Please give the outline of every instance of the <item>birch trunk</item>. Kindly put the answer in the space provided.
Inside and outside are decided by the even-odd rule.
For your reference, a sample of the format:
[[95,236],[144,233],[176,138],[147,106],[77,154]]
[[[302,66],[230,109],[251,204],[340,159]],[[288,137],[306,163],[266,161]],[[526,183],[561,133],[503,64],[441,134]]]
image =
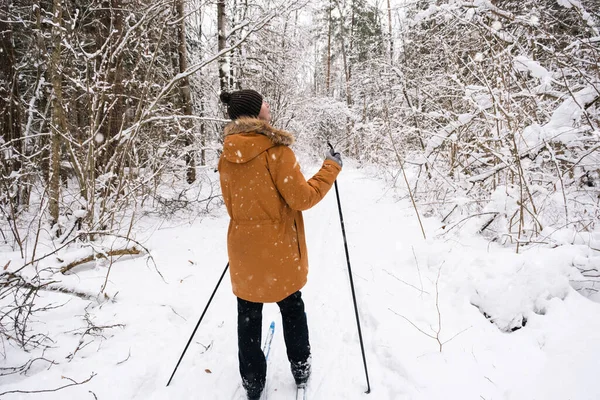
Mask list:
[[[217,0],[217,17],[218,39],[218,53],[226,48],[226,36],[225,32],[226,28],[226,23],[225,0]],[[218,61],[219,74],[220,86],[221,91],[227,91],[229,88],[229,80],[228,82],[229,71],[226,71],[227,63],[226,56],[221,56]]]

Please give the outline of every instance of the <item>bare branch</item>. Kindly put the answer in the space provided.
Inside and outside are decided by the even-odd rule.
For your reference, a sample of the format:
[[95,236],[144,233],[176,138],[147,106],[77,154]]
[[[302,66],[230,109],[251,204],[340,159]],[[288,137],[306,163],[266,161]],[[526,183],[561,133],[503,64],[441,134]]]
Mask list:
[[92,378],[96,376],[96,373],[92,373],[89,378],[81,382],[77,382],[67,377],[63,377],[63,379],[67,379],[72,381],[73,383],[68,384],[54,389],[38,390],[31,391],[19,390],[15,390],[7,391],[0,393],[0,397],[7,394],[19,393],[24,394],[36,394],[43,393],[56,392],[72,386],[82,385],[89,382]]

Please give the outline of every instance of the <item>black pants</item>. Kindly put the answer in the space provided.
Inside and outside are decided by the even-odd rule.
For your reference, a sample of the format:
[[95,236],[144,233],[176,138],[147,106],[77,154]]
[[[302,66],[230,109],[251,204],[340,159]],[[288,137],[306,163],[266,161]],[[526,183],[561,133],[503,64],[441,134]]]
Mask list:
[[[239,367],[243,385],[248,394],[257,395],[261,393],[265,385],[266,373],[266,360],[261,347],[262,313],[263,303],[254,303],[238,298],[238,347]],[[287,351],[288,360],[293,364],[299,364],[306,363],[310,356],[310,348],[307,321],[300,290],[277,303],[280,308],[284,335]]]

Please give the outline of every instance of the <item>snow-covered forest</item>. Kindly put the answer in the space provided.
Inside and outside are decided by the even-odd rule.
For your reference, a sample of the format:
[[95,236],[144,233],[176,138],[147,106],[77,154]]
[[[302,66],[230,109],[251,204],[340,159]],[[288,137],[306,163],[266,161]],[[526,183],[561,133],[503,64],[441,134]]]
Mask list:
[[[306,295],[315,357],[324,360],[314,371],[331,374],[331,380],[316,378],[311,398],[597,399],[600,394],[594,379],[600,365],[600,255],[600,0],[31,0],[1,0],[0,15],[0,397],[85,398],[188,398],[229,399],[238,394],[234,306],[230,288],[223,288],[179,374],[175,389],[163,387],[226,262],[226,217],[216,169],[228,114],[219,99],[220,92],[255,88],[271,106],[272,125],[296,135],[294,147],[307,178],[322,161],[329,141],[342,155],[345,167],[339,178],[354,261],[374,390],[370,396],[361,393],[362,368],[351,311],[346,319],[325,306],[347,295],[342,242],[325,245],[340,233],[334,203],[307,215],[311,273]],[[285,398],[286,372],[282,339],[277,337],[272,370],[271,399]],[[310,284],[322,277],[321,284],[344,288],[334,301]],[[470,352],[477,343],[489,343],[479,358]],[[342,340],[330,332],[339,323],[344,325]],[[527,368],[545,372],[532,379]],[[553,334],[570,339],[552,343]]]

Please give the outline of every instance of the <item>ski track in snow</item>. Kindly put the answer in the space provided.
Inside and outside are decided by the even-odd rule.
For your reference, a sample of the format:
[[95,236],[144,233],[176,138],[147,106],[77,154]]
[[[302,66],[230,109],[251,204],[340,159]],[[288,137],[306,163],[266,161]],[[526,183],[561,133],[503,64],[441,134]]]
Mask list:
[[[474,236],[457,234],[436,239],[440,224],[436,219],[423,219],[428,237],[425,241],[409,200],[397,201],[386,193],[383,183],[347,166],[338,179],[372,390],[368,396],[360,350],[334,187],[320,204],[305,213],[310,269],[308,285],[302,290],[309,324],[314,366],[308,390],[308,399],[599,399],[600,387],[594,382],[600,367],[600,305],[587,300],[571,289],[566,291],[564,300],[552,295],[544,304],[544,315],[530,314],[527,326],[511,334],[503,333],[470,304],[476,289],[491,288],[496,281],[501,293],[514,289],[505,283],[517,272],[536,262],[552,263],[554,254],[544,249],[526,251],[523,256]],[[40,316],[31,327],[49,333],[57,342],[44,356],[60,363],[49,368],[43,361],[34,364],[27,376],[13,375],[0,378],[0,392],[11,390],[38,390],[58,387],[67,383],[61,375],[80,381],[97,374],[88,384],[35,396],[44,399],[150,399],[181,399],[244,400],[237,367],[236,302],[226,276],[169,388],[164,387],[226,263],[226,235],[228,219],[223,208],[219,214],[189,223],[182,220],[138,227],[138,239],[144,239],[166,280],[166,284],[143,258],[123,259],[113,265],[107,292],[117,300],[87,307],[91,318],[96,325],[126,324],[124,328],[107,329],[69,361],[66,357],[76,349],[84,323],[82,317],[89,302],[63,294],[44,293],[41,300],[65,305]],[[293,400],[296,391],[287,361],[278,306],[268,303],[263,309],[263,340],[271,320],[277,323],[268,366],[268,400]],[[104,281],[106,269],[81,268],[69,278],[78,289],[96,293]],[[436,280],[440,267],[439,292],[443,342],[455,336],[440,352],[436,341],[423,334],[397,314],[401,314],[429,334],[438,327],[438,314],[435,306]],[[2,366],[20,365],[36,353],[26,354],[8,345]],[[29,398],[27,394],[11,394],[6,399]],[[523,265],[519,268],[503,270],[503,266]]]

